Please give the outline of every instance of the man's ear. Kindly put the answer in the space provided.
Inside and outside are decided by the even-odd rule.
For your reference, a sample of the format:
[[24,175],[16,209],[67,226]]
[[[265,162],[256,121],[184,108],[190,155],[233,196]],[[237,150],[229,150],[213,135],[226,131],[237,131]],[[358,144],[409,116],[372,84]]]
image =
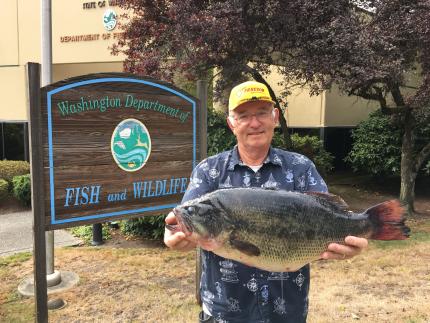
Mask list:
[[235,128],[231,120],[231,117],[229,116],[227,116],[227,123],[232,132],[234,133],[234,130]]
[[272,112],[273,114],[273,116],[275,123],[279,123],[279,114],[280,112],[278,108],[274,108]]

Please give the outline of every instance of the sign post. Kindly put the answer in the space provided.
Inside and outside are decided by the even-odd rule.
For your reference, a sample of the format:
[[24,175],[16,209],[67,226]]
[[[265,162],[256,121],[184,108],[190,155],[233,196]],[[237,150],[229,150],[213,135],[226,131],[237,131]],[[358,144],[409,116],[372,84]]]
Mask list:
[[27,66],[28,109],[29,108],[28,114],[30,119],[29,126],[30,148],[31,182],[31,189],[32,209],[34,218],[33,225],[34,234],[33,253],[34,281],[34,289],[36,312],[36,322],[41,323],[48,322],[47,293],[47,287],[45,227],[45,191],[43,178],[44,176],[43,159],[42,120],[42,115],[40,107],[40,65],[35,63],[28,63]]
[[29,81],[32,183],[35,239],[35,292],[37,300],[37,322],[47,322],[47,297],[45,253],[43,232],[56,229],[168,212],[180,202],[189,182],[189,176],[202,155],[201,143],[206,134],[201,132],[201,116],[200,102],[185,92],[167,83],[123,73],[106,73],[85,75],[61,81],[41,88],[35,81],[39,65],[29,63],[28,67]]

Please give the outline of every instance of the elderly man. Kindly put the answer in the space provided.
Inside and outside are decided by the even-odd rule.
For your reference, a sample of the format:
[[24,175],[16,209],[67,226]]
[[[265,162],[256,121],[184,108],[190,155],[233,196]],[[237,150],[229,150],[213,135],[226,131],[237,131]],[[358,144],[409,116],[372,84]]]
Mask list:
[[[237,144],[233,149],[208,158],[200,163],[193,171],[191,182],[183,198],[183,202],[217,189],[232,187],[260,187],[274,188],[292,191],[312,191],[327,192],[327,186],[317,171],[313,163],[305,156],[271,147],[271,143],[280,112],[276,109],[266,86],[261,83],[249,81],[238,85],[232,89],[229,100],[229,115],[226,121],[237,139]],[[232,260],[223,258],[209,251],[203,250],[202,260],[201,293],[203,308],[200,318],[200,322],[295,322],[306,322],[308,303],[309,279],[309,264],[297,271],[281,273],[263,271]],[[321,259],[341,259],[350,258],[360,253],[367,245],[367,239],[349,236],[345,240],[345,245],[335,244],[328,245],[328,250],[321,255]],[[190,242],[182,232],[173,233],[166,229],[164,241],[167,246],[176,250],[187,251],[196,247],[194,243]],[[175,214],[171,213],[166,218],[166,224],[176,224]]]

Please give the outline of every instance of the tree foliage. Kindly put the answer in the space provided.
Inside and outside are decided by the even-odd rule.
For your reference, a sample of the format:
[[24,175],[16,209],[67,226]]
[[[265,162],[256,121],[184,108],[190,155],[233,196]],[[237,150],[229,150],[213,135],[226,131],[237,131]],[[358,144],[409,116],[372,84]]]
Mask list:
[[269,74],[269,66],[276,65],[287,94],[290,86],[305,85],[315,94],[336,84],[342,92],[378,102],[383,113],[397,115],[394,119],[402,133],[401,174],[402,180],[400,198],[413,211],[413,195],[415,178],[430,154],[430,140],[418,151],[417,120],[430,120],[430,0],[365,0],[372,11],[364,11],[356,4],[364,1],[356,0],[294,0],[287,1],[259,0],[122,0],[122,6],[132,12],[124,26],[125,35],[113,52],[121,51],[126,54],[125,68],[134,73],[149,75],[170,81],[177,72],[193,79],[205,74],[210,68],[218,71],[215,89],[218,94],[231,85],[254,75],[265,76]]

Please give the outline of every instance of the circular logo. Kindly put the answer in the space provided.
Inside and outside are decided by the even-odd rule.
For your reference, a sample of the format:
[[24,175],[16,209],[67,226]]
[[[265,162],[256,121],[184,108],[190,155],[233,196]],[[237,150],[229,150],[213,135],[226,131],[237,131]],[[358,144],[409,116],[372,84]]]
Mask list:
[[109,9],[104,12],[103,19],[104,28],[108,31],[109,31],[113,30],[116,26],[117,22],[117,16],[114,10],[110,9]]
[[111,149],[112,155],[115,161],[120,168],[128,172],[133,172],[142,168],[148,159],[151,151],[151,141],[149,133],[144,124],[138,120],[134,119],[125,119],[118,124],[113,132],[111,142]]

